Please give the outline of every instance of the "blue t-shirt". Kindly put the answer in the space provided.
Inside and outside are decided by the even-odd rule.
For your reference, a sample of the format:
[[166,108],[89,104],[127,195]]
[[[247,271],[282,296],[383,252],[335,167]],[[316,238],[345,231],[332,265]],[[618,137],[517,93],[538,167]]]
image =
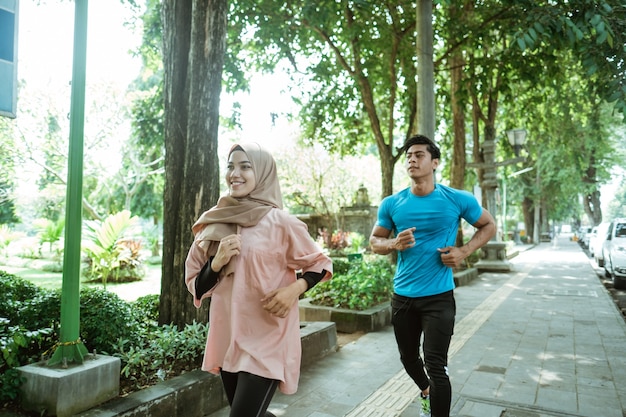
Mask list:
[[450,188],[436,183],[434,191],[425,196],[416,196],[407,188],[382,200],[378,213],[378,219],[376,225],[392,231],[396,234],[414,226],[415,245],[403,251],[398,251],[397,269],[394,279],[394,292],[407,297],[420,297],[441,294],[455,288],[452,269],[444,265],[441,260],[441,253],[436,249],[454,245],[460,219],[464,219],[471,224],[476,223],[482,214],[483,209],[473,195],[467,191]]

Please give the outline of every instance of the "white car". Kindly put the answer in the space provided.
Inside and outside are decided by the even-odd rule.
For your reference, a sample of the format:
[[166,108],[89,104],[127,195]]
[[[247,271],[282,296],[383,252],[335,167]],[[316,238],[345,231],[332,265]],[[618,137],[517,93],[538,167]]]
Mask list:
[[626,218],[619,218],[613,220],[610,224],[606,239],[603,245],[603,255],[605,275],[614,279],[614,287],[617,289],[623,289],[626,285]]
[[603,253],[603,244],[607,237],[608,230],[610,223],[608,222],[604,222],[594,228],[595,234],[592,233],[592,237],[590,238],[589,249],[590,255],[594,258],[596,262],[599,267],[603,267],[604,263]]
[[578,241],[580,245],[584,248],[588,248],[589,246],[589,241],[591,236],[592,228],[591,226],[582,226],[579,231],[579,239]]

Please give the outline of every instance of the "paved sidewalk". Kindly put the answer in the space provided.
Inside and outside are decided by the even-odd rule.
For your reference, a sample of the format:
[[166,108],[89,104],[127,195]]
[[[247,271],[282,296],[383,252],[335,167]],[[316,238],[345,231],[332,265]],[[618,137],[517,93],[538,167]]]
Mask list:
[[[544,243],[520,254],[511,260],[515,270],[509,273],[482,273],[476,280],[455,290],[457,305],[457,322],[450,352],[449,369],[453,388],[452,417],[626,417],[626,324],[587,257],[577,244],[564,237],[553,243]],[[288,396],[278,393],[269,408],[277,416],[302,417],[395,417],[419,416],[416,387],[402,370],[391,327],[369,333],[303,370],[298,393]],[[210,417],[228,417],[228,409],[222,409]]]

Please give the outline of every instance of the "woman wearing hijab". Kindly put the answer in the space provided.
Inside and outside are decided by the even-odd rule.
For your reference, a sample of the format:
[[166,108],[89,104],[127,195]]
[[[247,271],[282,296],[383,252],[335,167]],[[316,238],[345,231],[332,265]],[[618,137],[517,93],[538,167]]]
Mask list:
[[210,326],[202,369],[221,376],[227,398],[231,407],[230,417],[248,417],[273,416],[266,411],[277,387],[285,394],[296,393],[300,371],[301,350],[298,302],[299,296],[320,281],[329,279],[332,274],[332,262],[311,238],[304,223],[282,210],[282,199],[274,158],[257,144],[234,145],[230,150],[225,178],[229,194],[220,198],[216,206],[203,213],[192,228],[195,238],[188,254],[185,266],[185,281],[197,308],[204,298],[210,297]]

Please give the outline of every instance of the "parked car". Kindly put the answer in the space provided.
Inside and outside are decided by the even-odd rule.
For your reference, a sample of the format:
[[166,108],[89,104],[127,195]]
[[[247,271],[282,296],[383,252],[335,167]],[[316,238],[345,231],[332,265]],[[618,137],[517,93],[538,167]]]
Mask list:
[[603,251],[604,267],[606,276],[614,278],[614,287],[618,289],[623,289],[626,285],[626,218],[619,218],[613,220],[610,224],[608,229],[607,238],[603,245]]
[[584,248],[588,248],[589,246],[589,241],[591,234],[592,230],[592,226],[582,226],[579,230],[578,234],[579,238],[578,241],[580,246]]
[[610,224],[609,222],[603,222],[595,228],[595,236],[592,231],[592,236],[590,240],[589,250],[590,254],[595,260],[599,267],[604,267],[604,260],[602,250],[604,242],[607,237],[608,228]]

